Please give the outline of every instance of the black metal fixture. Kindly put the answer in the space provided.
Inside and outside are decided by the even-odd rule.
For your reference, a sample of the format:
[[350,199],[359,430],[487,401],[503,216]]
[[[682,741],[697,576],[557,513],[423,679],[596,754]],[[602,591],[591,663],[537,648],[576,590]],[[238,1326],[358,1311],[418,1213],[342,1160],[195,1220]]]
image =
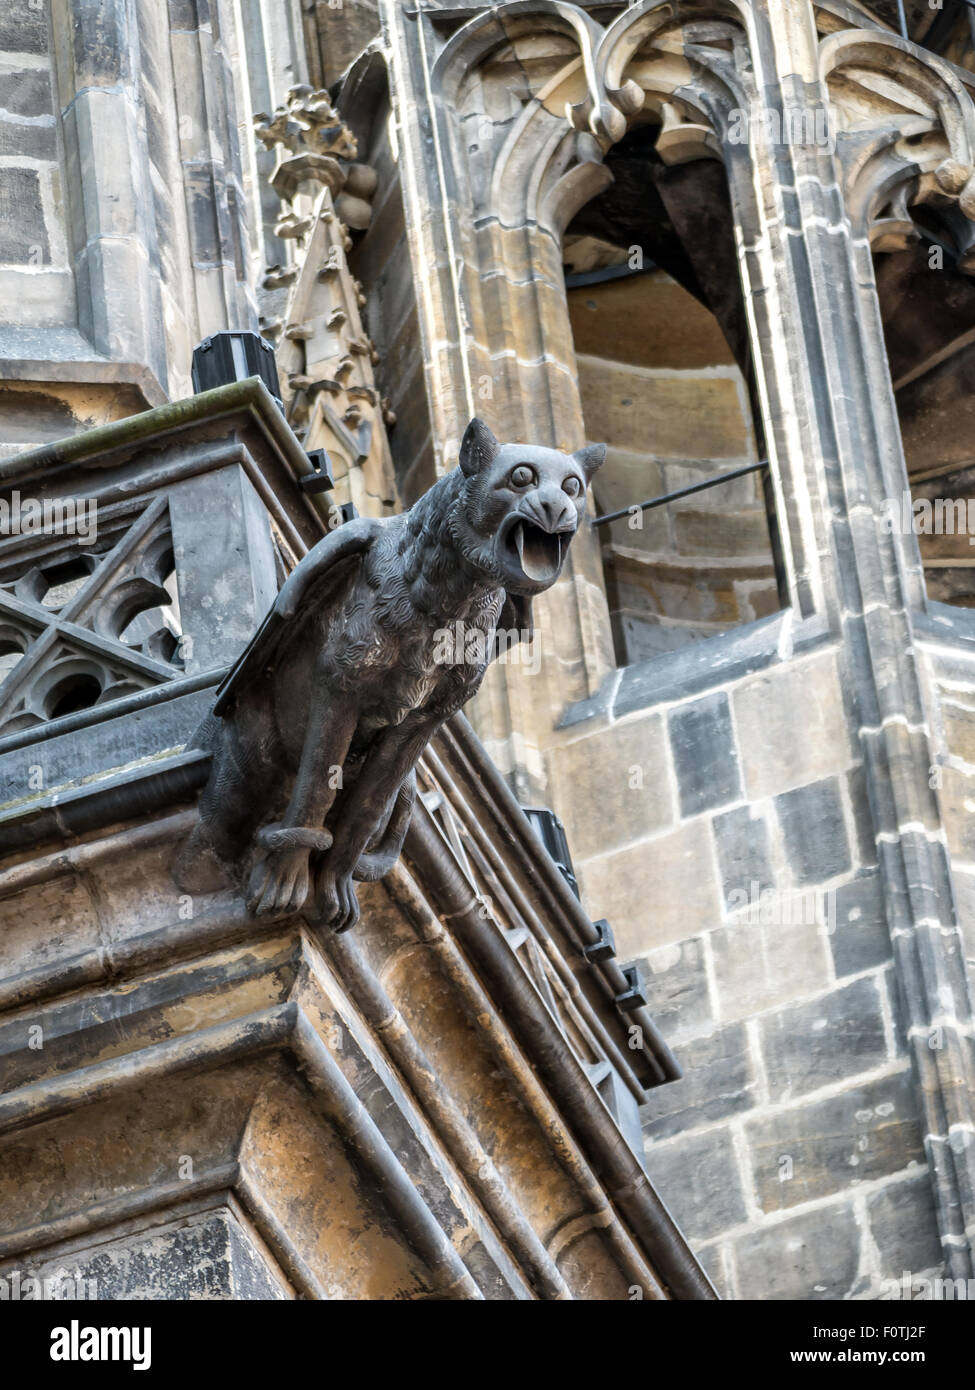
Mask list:
[[303,491],[314,494],[334,489],[334,478],[329,457],[325,449],[320,448],[315,450],[307,451],[307,456],[313,468],[313,472],[303,475],[298,481]]
[[567,290],[599,284],[618,279],[628,278],[649,273],[657,268],[655,263],[648,260],[638,267],[633,267],[627,263],[604,267],[586,272],[578,272],[565,275],[565,286]]
[[592,922],[599,934],[597,941],[585,947],[584,952],[585,958],[593,964],[614,958],[616,953],[615,942],[613,932],[608,920],[603,919]]
[[622,972],[630,987],[616,996],[615,1002],[620,1011],[625,1013],[632,1012],[647,1005],[646,988],[643,975],[639,966],[634,965],[624,968]]
[[194,392],[198,393],[256,376],[261,379],[278,404],[282,404],[281,393],[273,345],[254,332],[223,331],[207,337],[192,352],[192,381]]
[[650,510],[731,480],[769,467],[768,461],[763,460],[715,475],[703,480],[610,513],[594,517],[592,521],[592,526],[600,526],[630,516],[636,511]]
[[576,897],[580,896],[576,878],[573,871],[568,844],[563,825],[554,812],[546,808],[524,808],[524,813],[532,825],[536,833]]
[[762,472],[763,498],[779,601],[783,608],[790,605],[788,580],[775,506],[774,492],[769,460],[761,460],[707,478],[695,483],[594,518],[591,525],[602,526],[630,516],[637,512],[647,511],[755,472]]
[[357,519],[360,515],[354,503],[348,502],[340,505],[338,509],[340,513],[343,524],[350,521]]

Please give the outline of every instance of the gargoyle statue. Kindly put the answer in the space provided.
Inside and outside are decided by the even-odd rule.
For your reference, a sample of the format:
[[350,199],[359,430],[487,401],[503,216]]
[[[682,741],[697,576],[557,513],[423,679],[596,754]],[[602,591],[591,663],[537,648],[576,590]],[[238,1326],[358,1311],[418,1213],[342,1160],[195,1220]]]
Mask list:
[[[435,731],[476,692],[504,631],[531,637],[531,597],[555,583],[583,516],[587,485],[605,457],[605,445],[591,445],[571,455],[543,447],[499,443],[484,423],[474,418],[464,434],[457,468],[442,478],[406,513],[383,519],[355,518],[321,540],[294,569],[260,628],[218,691],[214,708],[198,732],[196,743],[213,751],[210,777],[200,802],[200,821],[182,850],[175,873],[182,887],[198,893],[246,879],[247,906],[257,915],[303,911],[310,921],[344,931],[359,919],[354,881],[376,881],[391,869],[402,848],[416,796],[415,765]],[[446,633],[466,635],[461,642],[444,642]]]

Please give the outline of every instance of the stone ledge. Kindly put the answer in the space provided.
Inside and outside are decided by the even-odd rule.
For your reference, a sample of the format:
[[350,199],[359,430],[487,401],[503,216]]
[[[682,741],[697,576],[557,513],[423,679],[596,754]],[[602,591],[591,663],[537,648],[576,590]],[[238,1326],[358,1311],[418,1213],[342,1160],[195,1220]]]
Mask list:
[[784,657],[779,650],[786,622],[792,622],[792,609],[782,611],[627,667],[612,671],[594,697],[568,705],[557,727],[562,730],[608,712],[611,722],[629,714],[664,703],[682,701],[777,664],[784,664],[791,655],[806,655],[833,638],[819,618],[796,625],[792,633],[791,653]]
[[76,788],[42,797],[0,815],[0,852],[6,853],[28,848],[46,840],[61,840],[191,799],[206,780],[209,755],[198,750],[189,750],[151,760],[135,768],[128,768]]

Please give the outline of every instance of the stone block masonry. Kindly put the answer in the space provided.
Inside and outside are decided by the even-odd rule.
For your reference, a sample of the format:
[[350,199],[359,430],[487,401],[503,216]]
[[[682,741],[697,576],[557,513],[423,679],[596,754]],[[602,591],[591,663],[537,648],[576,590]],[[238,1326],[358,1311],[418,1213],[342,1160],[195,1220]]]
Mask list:
[[[647,1162],[722,1293],[729,1297],[825,1299],[878,1296],[892,1268],[941,1271],[937,1224],[927,1179],[923,1135],[907,1054],[877,869],[860,829],[866,797],[848,733],[835,650],[815,644],[782,660],[771,640],[764,658],[740,659],[747,636],[727,633],[710,671],[712,688],[680,696],[694,681],[691,652],[656,658],[642,710],[630,708],[588,733],[589,720],[569,721],[547,750],[555,805],[562,808],[587,904],[613,922],[622,954],[642,964],[652,1013],[682,1059],[684,1078],[651,1097],[643,1113]],[[909,1221],[900,1219],[909,1192],[922,1195]],[[593,818],[595,803],[610,812]]]

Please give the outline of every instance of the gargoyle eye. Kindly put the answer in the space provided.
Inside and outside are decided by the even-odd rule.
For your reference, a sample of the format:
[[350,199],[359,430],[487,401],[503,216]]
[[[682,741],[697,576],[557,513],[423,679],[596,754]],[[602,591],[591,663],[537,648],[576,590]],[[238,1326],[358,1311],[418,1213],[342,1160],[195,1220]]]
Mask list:
[[574,498],[579,496],[582,490],[582,486],[580,481],[575,475],[570,475],[563,481],[563,491],[570,497]]
[[536,476],[533,469],[527,465],[523,464],[515,467],[510,474],[509,480],[512,485],[517,488],[525,488],[533,485],[536,481]]

